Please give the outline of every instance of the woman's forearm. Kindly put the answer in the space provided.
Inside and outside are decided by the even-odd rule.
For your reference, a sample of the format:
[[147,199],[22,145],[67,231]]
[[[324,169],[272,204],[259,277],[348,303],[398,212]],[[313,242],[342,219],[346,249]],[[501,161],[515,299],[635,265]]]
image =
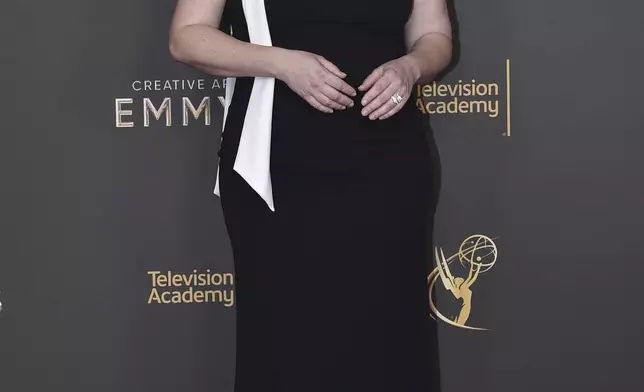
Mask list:
[[170,52],[174,59],[200,69],[212,75],[227,77],[261,76],[272,77],[280,77],[280,68],[279,63],[284,57],[286,50],[270,46],[263,46],[241,41],[211,26],[196,24],[179,28],[170,34]]
[[452,57],[452,41],[450,37],[440,33],[429,33],[420,37],[414,44],[408,54],[404,56],[408,61],[413,73],[416,77],[418,83],[424,83],[432,81],[435,77],[449,65]]

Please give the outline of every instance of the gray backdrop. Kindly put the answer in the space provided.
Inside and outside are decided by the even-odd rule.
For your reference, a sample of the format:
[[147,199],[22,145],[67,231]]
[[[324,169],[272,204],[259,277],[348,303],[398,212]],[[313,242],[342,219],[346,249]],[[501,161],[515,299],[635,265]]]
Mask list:
[[[218,199],[213,193],[221,123],[223,86],[214,79],[170,60],[166,37],[174,0],[75,0],[31,2],[4,0],[0,6],[0,77],[2,81],[0,151],[2,176],[0,270],[0,391],[14,392],[46,390],[66,392],[137,391],[231,391],[234,359],[234,308],[229,300],[234,289],[225,278],[233,266]],[[644,7],[638,2],[586,0],[557,1],[493,0],[463,1],[452,6],[458,41],[455,64],[438,84],[421,89],[419,108],[449,112],[429,115],[441,163],[441,190],[434,240],[449,258],[469,235],[488,235],[497,247],[495,264],[472,284],[471,312],[467,321],[456,325],[438,319],[443,391],[513,392],[639,390],[644,388],[641,294],[644,193],[641,150],[644,145],[641,39],[644,35]],[[459,314],[460,303],[438,279],[435,289],[438,310],[450,320]],[[156,110],[169,97],[171,126],[151,115],[148,127],[145,122],[145,98]],[[206,96],[210,103],[196,120],[188,110],[188,125],[183,125],[184,96],[196,109]],[[451,274],[466,277],[471,266],[454,259]],[[117,127],[116,99],[122,99],[122,120],[133,127]],[[158,79],[160,91],[136,91]],[[163,90],[165,80],[183,80],[175,85]],[[458,94],[472,87],[479,95]]]

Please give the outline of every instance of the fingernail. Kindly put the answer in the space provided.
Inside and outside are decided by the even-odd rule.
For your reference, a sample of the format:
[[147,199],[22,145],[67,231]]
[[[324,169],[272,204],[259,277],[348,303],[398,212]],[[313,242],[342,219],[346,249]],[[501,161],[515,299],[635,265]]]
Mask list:
[[356,96],[356,92],[354,90],[351,94],[351,96]]
[[368,100],[364,99],[361,101],[362,105],[366,105],[367,101]]
[[351,107],[355,106],[354,105],[354,102],[352,101],[351,101],[348,106]]
[[344,110],[346,109],[346,106],[342,106],[341,109]]

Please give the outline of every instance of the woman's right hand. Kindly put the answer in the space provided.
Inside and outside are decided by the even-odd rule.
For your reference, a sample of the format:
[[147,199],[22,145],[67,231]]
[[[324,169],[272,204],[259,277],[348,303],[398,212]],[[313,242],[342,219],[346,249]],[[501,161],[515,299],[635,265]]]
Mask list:
[[279,73],[278,78],[284,82],[295,92],[315,108],[323,112],[332,113],[335,109],[341,110],[354,105],[352,98],[356,96],[356,90],[343,80],[347,76],[338,67],[323,57],[309,52],[294,50],[288,50],[280,55]]

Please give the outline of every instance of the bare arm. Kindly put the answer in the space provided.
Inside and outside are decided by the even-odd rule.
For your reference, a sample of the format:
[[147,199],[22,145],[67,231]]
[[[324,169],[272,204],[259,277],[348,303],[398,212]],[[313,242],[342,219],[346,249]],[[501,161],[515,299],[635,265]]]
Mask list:
[[397,113],[410,98],[413,87],[416,83],[430,81],[450,63],[452,52],[451,26],[445,0],[413,0],[413,8],[412,13],[405,27],[407,54],[401,57],[388,62],[376,68],[358,88],[366,93],[361,102],[364,107],[361,112],[363,116],[367,116],[371,119],[385,119]]
[[257,45],[239,40],[219,30],[220,21],[227,0],[178,0],[170,29],[170,52],[173,58],[213,75],[232,77],[273,77],[284,82],[312,106],[323,112],[331,112],[354,105],[350,97],[356,95],[356,91],[342,79],[347,76],[328,60],[316,54],[270,46]]
[[452,54],[452,30],[445,0],[414,0],[414,7],[406,28],[406,39],[408,51],[408,56],[418,82],[429,82],[449,64]]
[[170,53],[174,59],[200,69],[210,74],[220,76],[262,76],[277,77],[280,70],[277,59],[283,49],[273,47],[257,45],[238,40],[219,30],[222,15],[226,0],[178,0],[170,29]]

